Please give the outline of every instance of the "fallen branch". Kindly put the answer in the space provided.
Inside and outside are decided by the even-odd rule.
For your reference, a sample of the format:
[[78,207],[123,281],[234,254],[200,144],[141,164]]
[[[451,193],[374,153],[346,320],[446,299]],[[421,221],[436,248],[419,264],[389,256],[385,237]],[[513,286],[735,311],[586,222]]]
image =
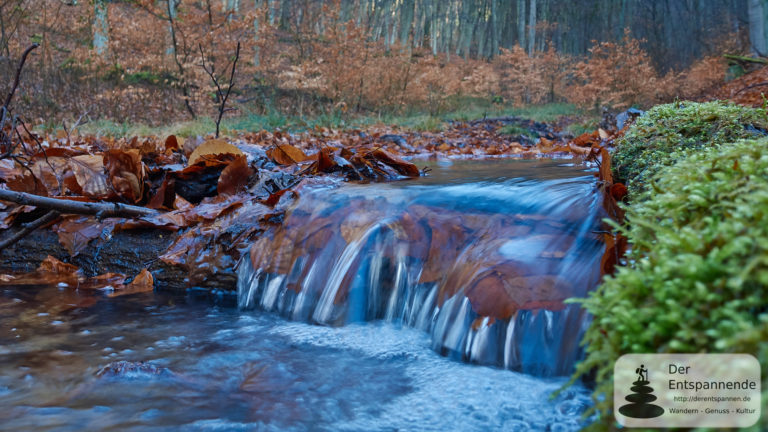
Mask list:
[[0,189],[0,200],[8,201],[23,205],[27,205],[54,210],[64,213],[75,214],[96,215],[100,218],[111,217],[134,217],[151,216],[160,214],[158,211],[148,208],[117,203],[100,203],[73,201],[73,200],[44,197],[22,192],[18,192]]
[[768,59],[750,57],[730,54],[726,54],[722,56],[729,60],[744,63],[768,64]]
[[28,223],[23,226],[23,229],[4,241],[0,242],[0,250],[12,245],[35,230],[36,229],[56,220],[60,215],[59,211],[51,210],[43,216],[36,220]]
[[733,96],[737,95],[742,92],[748,90],[758,87],[764,86],[768,85],[768,82],[761,82],[759,83],[753,84],[745,87],[739,90],[733,94]]

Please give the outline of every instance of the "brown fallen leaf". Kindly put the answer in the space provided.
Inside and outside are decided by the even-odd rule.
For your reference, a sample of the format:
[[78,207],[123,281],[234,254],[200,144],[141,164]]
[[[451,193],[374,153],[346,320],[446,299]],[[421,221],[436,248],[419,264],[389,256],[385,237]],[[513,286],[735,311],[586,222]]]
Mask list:
[[166,138],[164,145],[165,145],[166,152],[167,151],[179,150],[180,148],[179,142],[178,138],[174,135],[171,135]]
[[108,178],[104,171],[103,156],[95,155],[82,155],[69,158],[69,163],[78,184],[81,189],[84,196],[99,199],[107,198],[114,195],[108,183]]
[[36,271],[40,272],[53,273],[65,273],[67,274],[72,273],[72,274],[80,272],[80,268],[72,264],[65,263],[61,261],[50,255],[48,255],[41,263],[38,267]]
[[420,177],[420,170],[413,164],[390,154],[381,149],[375,149],[370,155],[377,160],[389,166],[399,173],[399,174],[411,177]]
[[206,156],[229,154],[237,156],[244,156],[243,152],[235,146],[221,139],[213,139],[205,142],[196,148],[189,157],[188,162],[189,166],[193,165],[202,160]]
[[176,197],[173,205],[175,209],[180,210],[188,210],[194,207],[194,205],[189,202],[182,197],[177,195],[176,196]]
[[149,208],[170,210],[174,208],[174,202],[176,197],[175,188],[175,180],[166,175],[161,185],[154,193],[154,195],[150,199],[146,206]]
[[48,196],[49,194],[48,190],[45,185],[40,179],[28,172],[23,174],[6,180],[6,184],[10,190],[44,196]]
[[331,148],[325,147],[320,150],[317,154],[316,168],[316,172],[320,172],[329,173],[337,169],[338,166],[333,156],[333,152]]
[[594,131],[590,133],[585,133],[573,139],[572,143],[577,146],[582,147],[590,147],[594,145],[598,145],[600,136],[598,131]]
[[267,150],[267,156],[280,165],[291,165],[308,160],[309,158],[303,151],[289,144],[281,144],[277,143],[275,146]]
[[126,150],[113,149],[108,151],[103,154],[103,164],[108,173],[110,185],[117,195],[132,203],[138,203],[143,197],[145,170],[141,157],[140,151],[136,149]]
[[600,166],[600,179],[608,184],[613,184],[613,180],[611,168],[611,159],[610,154],[607,149],[601,147],[600,150],[601,161]]
[[223,169],[219,177],[217,185],[217,190],[219,194],[226,195],[233,195],[243,190],[248,183],[249,179],[254,171],[248,166],[246,155],[239,155]]
[[[114,297],[136,293],[149,292],[154,291],[154,279],[151,273],[145,268],[133,279],[133,281],[126,285],[120,283],[112,287],[115,289],[107,294],[108,297]],[[112,280],[117,281],[119,280],[117,276],[122,276],[117,274],[116,277]]]
[[60,244],[69,252],[71,256],[75,256],[87,248],[91,241],[100,237],[109,235],[114,228],[114,224],[113,220],[99,222],[94,218],[90,216],[65,216],[59,224],[55,225],[53,229],[58,235]]

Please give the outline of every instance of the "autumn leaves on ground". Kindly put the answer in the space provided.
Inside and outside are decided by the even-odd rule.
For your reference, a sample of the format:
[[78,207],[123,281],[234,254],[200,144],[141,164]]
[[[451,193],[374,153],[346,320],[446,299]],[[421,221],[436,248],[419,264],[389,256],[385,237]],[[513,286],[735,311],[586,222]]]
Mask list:
[[[153,285],[182,289],[194,286],[234,289],[234,266],[246,249],[270,227],[281,224],[284,213],[307,187],[350,181],[361,182],[401,180],[429,174],[416,165],[423,158],[576,157],[582,160],[608,160],[601,145],[611,142],[616,133],[602,130],[572,140],[548,126],[517,118],[501,118],[454,124],[442,133],[420,133],[384,127],[342,131],[319,128],[305,133],[251,132],[223,138],[181,138],[177,136],[118,139],[101,137],[34,134],[20,126],[15,130],[3,129],[10,157],[2,160],[3,198],[17,201],[3,203],[2,223],[7,237],[48,216],[38,231],[14,247],[8,246],[3,254],[16,256],[17,270],[32,270],[31,264],[45,258],[32,273],[3,276],[4,283],[15,285],[53,283],[82,292],[108,287],[109,296],[153,289]],[[59,252],[58,256],[42,256],[53,249],[30,247],[29,242],[46,241],[45,232],[55,233]],[[437,261],[443,252],[439,238],[425,239],[426,262]],[[496,301],[475,305],[487,315],[503,318],[509,315],[502,301],[494,311]],[[118,250],[117,262],[105,261],[102,249]],[[145,245],[132,250],[137,244],[123,241],[126,237],[140,238]],[[526,132],[527,136],[504,134],[512,126]],[[87,272],[59,260],[81,263]],[[318,228],[331,231],[347,228],[330,225]],[[32,201],[38,197],[55,198],[44,202]],[[131,274],[114,274],[116,267]],[[477,293],[478,298],[491,298]]]

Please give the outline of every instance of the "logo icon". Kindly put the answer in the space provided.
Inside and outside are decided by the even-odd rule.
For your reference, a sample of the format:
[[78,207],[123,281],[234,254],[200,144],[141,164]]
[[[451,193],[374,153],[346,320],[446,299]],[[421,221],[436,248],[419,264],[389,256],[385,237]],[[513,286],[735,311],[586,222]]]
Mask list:
[[630,389],[633,393],[625,397],[625,401],[631,402],[620,407],[618,411],[623,415],[631,418],[646,419],[658,417],[664,414],[664,408],[650,403],[658,398],[652,394],[654,389],[649,386],[650,382],[648,376],[648,371],[642,363],[634,372],[639,376]]

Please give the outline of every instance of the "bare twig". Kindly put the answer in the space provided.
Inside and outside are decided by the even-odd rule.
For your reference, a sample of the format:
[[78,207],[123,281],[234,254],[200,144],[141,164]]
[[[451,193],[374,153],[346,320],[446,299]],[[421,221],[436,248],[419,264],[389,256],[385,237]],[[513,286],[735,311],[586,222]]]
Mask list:
[[148,208],[118,203],[101,203],[73,201],[73,200],[44,197],[27,193],[0,189],[0,200],[9,201],[23,205],[27,205],[54,210],[64,213],[76,214],[97,215],[100,217],[131,217],[152,216],[160,214],[160,212]]
[[[23,53],[17,67],[13,83],[4,103],[0,108],[1,115],[0,126],[0,153],[0,159],[4,159],[10,157],[15,158],[14,152],[15,148],[13,137],[14,132],[18,133],[16,127],[17,117],[12,115],[10,108],[10,104],[15,93],[19,85],[22,69],[30,52],[39,46],[36,42],[27,48]],[[6,126],[9,122],[10,130],[6,134]],[[24,146],[23,138],[20,143]]]
[[53,209],[43,216],[35,220],[24,225],[23,229],[19,231],[7,239],[0,242],[0,250],[4,249],[14,244],[38,228],[56,220],[61,214]]
[[[64,130],[67,135],[67,140],[71,140],[71,133],[72,133],[80,126],[82,121],[84,117],[88,116],[89,112],[90,111],[87,111],[82,114],[78,118],[70,129],[67,129],[66,123],[63,119],[62,122],[62,126]],[[81,124],[85,124],[88,123],[87,119],[86,122],[85,122]]]
[[215,73],[215,65],[212,64],[210,68],[206,65],[206,57],[201,44],[198,44],[202,59],[202,67],[209,76],[216,87],[217,98],[219,103],[218,112],[218,116],[216,122],[216,131],[215,135],[218,139],[220,132],[220,123],[225,112],[234,110],[232,108],[228,109],[226,108],[226,104],[229,97],[234,86],[234,80],[237,62],[239,60],[241,45],[238,41],[234,58],[232,65],[229,81],[225,92]]
[[9,109],[10,103],[16,90],[18,87],[20,80],[20,76],[24,65],[26,61],[27,57],[31,51],[39,47],[39,43],[32,43],[23,53],[18,66],[16,72],[13,84],[9,92],[3,105],[3,107],[6,111]]
[[754,88],[768,85],[768,82],[762,82],[754,84],[742,88],[733,94],[733,96],[737,95],[742,92]]

